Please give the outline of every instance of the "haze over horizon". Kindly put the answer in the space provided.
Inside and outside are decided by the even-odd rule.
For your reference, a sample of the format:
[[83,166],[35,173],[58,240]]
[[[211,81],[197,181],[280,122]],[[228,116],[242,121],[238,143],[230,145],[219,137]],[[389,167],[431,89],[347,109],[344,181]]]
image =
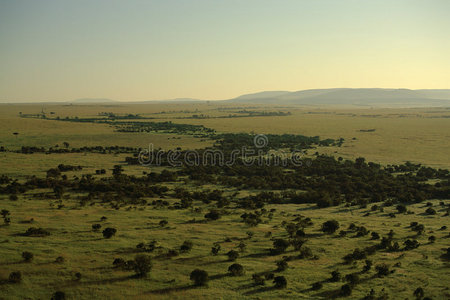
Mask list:
[[119,1],[0,1],[0,100],[12,102],[67,101],[80,98],[106,98],[129,101],[182,98],[192,98],[212,100],[231,99],[247,93],[275,90],[292,91],[340,87],[351,88],[371,87],[419,89],[448,89],[450,80],[450,41],[447,36],[450,28],[450,1],[416,1],[323,1],[171,1]]

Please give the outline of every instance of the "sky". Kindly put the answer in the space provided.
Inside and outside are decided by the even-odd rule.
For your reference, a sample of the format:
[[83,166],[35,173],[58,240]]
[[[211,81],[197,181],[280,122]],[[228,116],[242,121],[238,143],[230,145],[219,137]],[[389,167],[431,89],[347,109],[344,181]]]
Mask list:
[[291,0],[221,0],[101,1],[0,0],[0,101],[66,101],[81,98],[107,98],[126,101],[190,98],[213,100],[234,98],[242,94],[271,90],[283,90],[294,91],[313,88],[366,87],[422,89],[427,88],[450,88],[450,1],[446,0]]

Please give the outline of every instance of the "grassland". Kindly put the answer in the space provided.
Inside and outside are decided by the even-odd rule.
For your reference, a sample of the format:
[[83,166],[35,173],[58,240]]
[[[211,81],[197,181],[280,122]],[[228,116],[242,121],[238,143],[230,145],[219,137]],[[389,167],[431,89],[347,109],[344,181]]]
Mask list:
[[[61,198],[55,197],[53,188],[33,189],[17,194],[18,200],[11,200],[8,193],[0,194],[0,208],[10,211],[11,223],[0,226],[0,299],[50,299],[55,291],[63,291],[68,299],[282,299],[327,299],[337,297],[345,279],[330,283],[331,271],[339,270],[342,275],[359,274],[360,282],[353,287],[350,299],[362,299],[373,289],[377,296],[389,295],[390,299],[414,299],[413,292],[420,286],[431,299],[449,299],[450,265],[445,255],[450,239],[447,213],[450,200],[427,199],[427,203],[407,203],[408,213],[398,213],[395,205],[373,202],[366,206],[344,204],[318,209],[316,204],[265,204],[261,222],[256,226],[245,225],[241,215],[255,210],[243,209],[233,202],[266,190],[242,188],[192,180],[182,175],[177,180],[157,183],[169,190],[165,194],[140,197],[147,202],[137,204],[97,199],[82,205],[80,200],[88,193],[66,192]],[[97,179],[111,178],[113,166],[122,164],[125,175],[142,176],[143,172],[161,172],[164,168],[125,164],[126,153],[17,153],[21,146],[54,147],[67,142],[72,147],[95,146],[110,146],[147,147],[149,143],[164,149],[200,149],[213,145],[215,141],[184,134],[156,132],[146,133],[118,133],[111,124],[82,123],[20,117],[19,113],[36,114],[43,109],[49,117],[98,117],[99,113],[138,114],[160,121],[203,125],[220,133],[235,132],[282,134],[286,133],[346,140],[341,147],[315,147],[307,150],[310,156],[317,152],[353,160],[360,157],[383,164],[399,164],[408,161],[445,169],[450,169],[450,110],[441,108],[399,109],[382,109],[258,106],[257,105],[213,104],[19,105],[0,105],[0,145],[9,150],[0,154],[0,172],[23,183],[31,177],[46,178],[46,171],[61,164],[83,166],[82,170],[65,172],[69,181],[89,175]],[[357,248],[361,249],[380,244],[369,235],[356,237],[356,232],[348,229],[352,223],[384,236],[394,230],[392,242],[398,242],[402,248],[407,239],[416,239],[420,247],[410,250],[389,251],[381,249],[366,258],[374,262],[369,272],[362,272],[365,259],[346,264],[342,258]],[[290,245],[286,252],[270,255],[274,239],[290,240],[285,226],[300,218],[311,218],[313,225],[304,227],[306,243],[313,255],[302,259]],[[231,203],[220,209],[221,219],[206,221],[204,215],[217,206],[216,202],[206,203],[195,199],[189,208],[177,209],[180,198],[173,196],[178,187],[192,192],[219,189]],[[140,252],[152,256],[153,266],[147,278],[136,278],[133,271],[112,266],[114,259],[132,260]],[[271,279],[263,286],[254,285],[252,275],[264,272],[286,277],[288,283],[286,289],[275,289]],[[244,243],[246,248],[235,261],[244,267],[245,275],[236,277],[230,276],[227,270],[232,263],[225,254],[230,250],[239,251],[239,243]],[[217,118],[243,109],[261,111],[284,111],[291,115],[229,118]],[[191,271],[198,268],[207,271],[210,279],[206,287],[193,286],[189,278]],[[185,240],[193,241],[192,251],[167,258],[167,250],[178,249]],[[117,228],[117,235],[106,240],[100,231],[92,230],[92,224]],[[341,226],[333,235],[321,232],[322,222],[333,219]],[[50,236],[34,237],[21,235],[30,227],[44,228],[50,232]],[[385,263],[395,272],[383,277],[377,276],[375,266]],[[136,247],[140,243],[147,243],[156,240],[158,247],[150,253]],[[8,281],[9,273],[20,270],[23,280],[15,284]],[[277,270],[276,261],[289,257],[287,270]],[[425,229],[420,235],[411,229],[411,221],[423,224]],[[31,251],[34,255],[32,262],[25,262],[21,256],[24,251]],[[217,241],[222,247],[218,255],[211,255],[211,248]],[[199,119],[184,118],[195,114],[205,114],[211,118]],[[424,213],[429,206],[436,210],[435,216]],[[106,175],[95,175],[97,169],[106,169]],[[320,281],[323,286],[316,290],[310,287]],[[152,201],[167,201],[166,205],[154,205]],[[168,220],[167,226],[160,226],[160,220]],[[338,233],[342,230],[348,231],[345,236]],[[445,180],[433,179],[432,184]],[[55,262],[61,256],[64,262]],[[180,169],[166,167],[171,171]]]

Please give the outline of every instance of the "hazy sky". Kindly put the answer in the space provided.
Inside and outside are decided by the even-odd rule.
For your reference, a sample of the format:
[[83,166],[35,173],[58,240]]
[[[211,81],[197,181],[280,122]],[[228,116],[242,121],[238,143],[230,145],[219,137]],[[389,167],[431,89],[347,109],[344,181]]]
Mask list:
[[0,0],[0,100],[17,101],[62,101],[88,97],[109,98],[120,100],[143,100],[185,97],[208,99],[227,99],[246,93],[267,90],[298,90],[312,88],[347,87],[434,88],[450,88],[450,1],[416,0],[405,1],[399,0],[304,0],[282,1],[245,0],[111,1],[42,1]]

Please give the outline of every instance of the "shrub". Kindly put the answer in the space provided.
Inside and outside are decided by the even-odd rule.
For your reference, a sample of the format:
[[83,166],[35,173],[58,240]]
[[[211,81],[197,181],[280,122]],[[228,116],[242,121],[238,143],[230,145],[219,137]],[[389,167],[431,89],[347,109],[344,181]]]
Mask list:
[[436,213],[436,212],[433,208],[429,207],[430,208],[426,209],[425,213],[429,215],[435,215]]
[[221,217],[218,211],[216,210],[212,210],[206,214],[205,215],[204,217],[209,220],[217,220]]
[[180,252],[185,253],[189,252],[192,249],[193,245],[192,241],[187,240],[185,241],[184,241],[182,245],[180,247]]
[[120,267],[124,267],[126,263],[124,259],[120,258],[116,258],[115,260],[114,258],[113,265],[113,266],[117,268]]
[[150,271],[152,267],[152,262],[150,256],[143,254],[141,254],[136,256],[134,260],[135,264],[134,269],[137,276],[141,277],[145,277]]
[[339,229],[339,225],[338,221],[334,220],[331,220],[324,222],[321,229],[324,233],[331,234],[335,232]]
[[190,274],[190,280],[192,280],[196,286],[201,286],[206,285],[209,279],[208,273],[206,271],[198,269],[194,269]]
[[406,213],[407,209],[405,205],[403,204],[398,204],[396,207],[396,208],[399,214],[400,213]]
[[234,250],[229,250],[231,251],[227,252],[227,254],[229,261],[234,261],[239,257],[239,253],[238,252]]
[[27,229],[27,231],[22,235],[26,236],[39,237],[47,236],[50,235],[50,232],[42,228],[31,227]]
[[218,256],[218,254],[221,249],[221,247],[219,243],[214,243],[212,248],[211,249],[211,253],[216,256],[217,254]]
[[287,281],[285,277],[283,276],[278,276],[273,279],[274,284],[274,287],[278,289],[282,289],[286,287],[287,285]]
[[97,231],[101,229],[101,224],[93,224],[92,226],[92,230],[95,231]]
[[416,240],[414,240],[416,239],[412,240],[409,239],[404,242],[405,247],[404,250],[411,250],[419,247],[420,243]]
[[115,235],[117,231],[115,228],[107,227],[109,228],[104,229],[102,233],[104,238],[107,238],[108,239]]
[[366,272],[367,272],[371,269],[372,265],[372,261],[370,260],[366,260],[365,263],[366,263],[364,267],[363,266],[363,271]]
[[80,272],[76,272],[78,273],[75,273],[75,279],[76,281],[80,281],[82,277],[82,274]]
[[351,285],[347,284],[346,284],[342,286],[340,290],[340,295],[344,297],[346,297],[350,296],[352,292],[352,288]]
[[331,272],[331,277],[329,281],[332,282],[337,282],[341,280],[341,273],[337,270]]
[[380,235],[376,232],[372,232],[371,235],[372,238],[370,239],[375,240],[380,239]]
[[162,220],[159,222],[159,226],[161,227],[165,227],[168,223],[168,221],[166,220]]
[[390,273],[389,268],[389,266],[385,264],[381,264],[376,266],[377,275],[380,277],[386,276]]
[[436,241],[436,237],[434,236],[430,236],[428,239],[430,243],[434,243]]
[[66,298],[65,293],[61,291],[56,291],[53,295],[51,299],[52,300],[65,300]]
[[324,285],[320,282],[315,282],[314,284],[313,282],[311,289],[314,290],[320,290],[323,286]]
[[360,280],[358,274],[354,273],[350,273],[352,274],[348,274],[345,276],[345,280],[348,282],[353,286],[359,283]]
[[288,268],[288,264],[286,260],[282,259],[284,260],[281,260],[276,262],[278,272],[279,271],[283,271],[287,269]]
[[309,247],[303,246],[300,250],[299,256],[298,257],[302,259],[307,258],[309,258],[313,256],[312,250]]
[[236,263],[229,266],[228,271],[232,276],[240,276],[244,275],[244,270],[243,266],[237,263]]
[[25,252],[22,252],[22,258],[23,258],[25,262],[31,262],[34,256],[33,253],[27,251],[23,251]]
[[273,243],[273,245],[274,249],[273,249],[276,254],[283,253],[289,246],[289,242],[283,239],[275,239]]
[[13,271],[15,272],[11,272],[9,275],[8,281],[11,283],[20,283],[22,279],[22,275],[20,271]]
[[253,274],[252,277],[253,280],[255,285],[265,285],[265,278],[258,274]]
[[424,296],[424,292],[423,288],[419,287],[413,292],[413,294],[416,298],[417,299],[422,299]]
[[242,241],[241,241],[238,246],[240,252],[243,253],[246,251],[246,244]]
[[55,260],[56,263],[64,263],[65,259],[63,256],[58,256]]

